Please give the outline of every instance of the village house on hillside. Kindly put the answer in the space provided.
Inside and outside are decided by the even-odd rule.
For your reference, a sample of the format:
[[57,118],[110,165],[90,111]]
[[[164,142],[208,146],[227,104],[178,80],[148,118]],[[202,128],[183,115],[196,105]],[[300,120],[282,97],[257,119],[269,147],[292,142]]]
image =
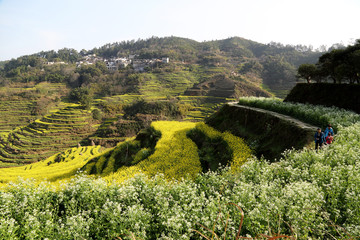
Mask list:
[[105,60],[105,61],[107,69],[111,71],[115,71],[119,69],[120,68],[124,68],[131,64],[131,60],[127,58],[111,58],[113,59]]
[[109,71],[116,71],[122,68],[126,68],[127,66],[131,64],[134,69],[135,72],[144,72],[146,67],[151,67],[157,63],[162,63],[167,64],[169,63],[169,59],[168,57],[164,57],[160,59],[139,59],[135,58],[139,55],[133,54],[131,54],[127,57],[115,58],[105,59],[101,57],[97,57],[95,54],[91,54],[84,57],[83,61],[76,62],[77,67],[81,67],[83,65],[89,65],[94,64],[99,61],[105,62],[106,66]]
[[167,57],[163,57],[162,60],[163,63],[169,63],[169,58]]
[[60,62],[46,62],[46,65],[56,65],[67,64],[69,64],[62,61]]

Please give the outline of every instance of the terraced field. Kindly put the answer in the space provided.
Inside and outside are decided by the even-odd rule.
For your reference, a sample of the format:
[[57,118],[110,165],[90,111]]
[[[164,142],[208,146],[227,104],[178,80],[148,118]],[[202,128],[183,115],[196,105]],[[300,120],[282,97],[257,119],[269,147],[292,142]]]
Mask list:
[[[34,162],[45,159],[50,156],[63,150],[77,145],[82,140],[95,133],[97,127],[91,123],[92,119],[91,112],[79,109],[77,105],[71,105],[67,103],[60,103],[57,107],[52,110],[50,114],[38,119],[34,116],[30,114],[30,109],[34,101],[17,101],[4,101],[0,102],[0,167],[8,167],[17,166]],[[191,107],[185,120],[196,121],[200,121],[212,113],[225,102],[230,100],[225,98],[207,97],[198,96],[194,97],[190,96],[178,96],[179,103],[187,104]],[[96,102],[107,101],[112,101],[123,104],[127,104],[135,101],[143,97],[143,95],[122,95],[101,99]],[[154,101],[160,101],[167,98],[163,97],[148,96],[145,98]],[[117,142],[125,139],[109,139]],[[103,141],[93,136],[99,143]]]
[[97,129],[91,124],[92,118],[91,112],[80,109],[78,105],[74,104],[72,105],[68,104],[68,106],[56,111],[51,114],[38,119],[24,127],[18,128],[1,137],[0,142],[0,160],[2,163],[0,166],[12,166],[20,164],[25,164],[35,162],[46,158],[67,148],[75,146],[83,139],[93,133]]
[[[187,104],[191,106],[188,112],[187,117],[183,120],[194,121],[201,121],[216,111],[221,106],[225,103],[233,101],[236,99],[220,97],[198,96],[179,96],[175,98],[179,99],[179,103]],[[129,104],[135,101],[143,98],[149,101],[157,101],[166,100],[166,97],[155,96],[141,95],[116,95],[111,97],[106,97],[96,101],[99,103],[102,101],[106,101],[115,102],[123,104]]]
[[202,121],[207,117],[214,113],[217,110],[225,103],[231,101],[235,100],[231,98],[216,97],[200,96],[179,96],[178,99],[179,99],[181,103],[189,104],[189,105],[193,106],[189,111],[185,120],[194,121]]
[[[44,82],[39,84],[31,86],[26,86],[0,87],[0,96],[2,97],[0,103],[0,132],[2,135],[7,134],[11,131],[18,127],[24,126],[28,124],[41,116],[32,115],[31,110],[34,105],[38,99],[44,96],[54,99],[61,96],[66,92],[66,88],[65,84],[55,83],[48,83]],[[55,110],[59,108],[56,103],[50,106]]]
[[40,181],[43,180],[51,181],[55,181],[70,177],[74,175],[78,170],[80,168],[86,164],[88,160],[101,154],[101,146],[88,146],[86,147],[78,147],[72,148],[60,153],[54,155],[50,157],[43,161],[24,166],[18,167],[8,168],[4,168],[0,169],[0,183],[3,184],[7,183],[11,181],[16,181],[20,177],[24,179],[29,178],[33,178]]
[[139,89],[141,94],[148,96],[175,96],[180,95],[184,93],[186,89],[192,87],[195,82],[197,82],[197,78],[192,74],[184,71],[185,72],[173,73],[149,74],[144,74],[143,81],[144,82]]
[[19,100],[15,101],[0,101],[0,132],[3,133],[8,133],[12,130],[18,127],[26,125],[32,120],[36,119],[36,116],[31,115],[30,109],[33,104],[34,101],[28,101]]

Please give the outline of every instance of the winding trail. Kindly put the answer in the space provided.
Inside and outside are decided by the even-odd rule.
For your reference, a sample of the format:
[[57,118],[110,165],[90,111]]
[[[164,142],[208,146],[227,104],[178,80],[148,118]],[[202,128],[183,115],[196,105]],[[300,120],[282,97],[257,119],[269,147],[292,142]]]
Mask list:
[[236,102],[228,102],[230,103],[226,103],[230,106],[246,109],[263,113],[269,114],[280,119],[290,122],[300,128],[312,131],[314,131],[314,134],[317,129],[317,127],[307,123],[305,123],[299,120],[294,118],[287,115],[282,114],[268,110],[252,107],[241,105],[240,105]]

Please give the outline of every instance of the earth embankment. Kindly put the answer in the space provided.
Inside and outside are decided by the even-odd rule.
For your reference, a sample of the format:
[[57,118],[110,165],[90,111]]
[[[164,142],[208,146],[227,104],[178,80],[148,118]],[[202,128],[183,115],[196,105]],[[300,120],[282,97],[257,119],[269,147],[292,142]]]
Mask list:
[[291,148],[300,149],[311,144],[313,140],[314,132],[316,131],[316,127],[305,123],[301,121],[285,115],[262,109],[244,106],[238,104],[234,102],[225,105],[216,113],[209,117],[207,124],[221,131],[231,131],[232,134],[246,139],[249,145],[255,150],[258,157],[263,156],[268,159],[274,161],[279,158],[284,151]]
[[355,112],[360,113],[360,84],[343,84],[321,83],[306,84],[302,83],[298,83],[291,91],[285,99],[284,101],[290,102],[307,103],[315,105],[321,105],[330,107],[333,106],[346,109],[351,110]]

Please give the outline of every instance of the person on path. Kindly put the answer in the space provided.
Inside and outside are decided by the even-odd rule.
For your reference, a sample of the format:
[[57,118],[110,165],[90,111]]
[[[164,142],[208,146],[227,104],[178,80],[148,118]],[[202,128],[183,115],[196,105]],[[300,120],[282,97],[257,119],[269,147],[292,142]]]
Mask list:
[[328,125],[324,132],[325,138],[329,135],[330,132],[332,136],[334,136],[334,132],[332,127],[331,124],[328,124]]
[[315,144],[315,148],[317,152],[318,148],[321,148],[323,143],[325,142],[325,139],[324,134],[321,130],[321,128],[318,128],[317,131],[314,136]]
[[333,137],[331,133],[332,132],[329,132],[327,137],[326,138],[326,142],[327,144],[331,144],[333,141]]

